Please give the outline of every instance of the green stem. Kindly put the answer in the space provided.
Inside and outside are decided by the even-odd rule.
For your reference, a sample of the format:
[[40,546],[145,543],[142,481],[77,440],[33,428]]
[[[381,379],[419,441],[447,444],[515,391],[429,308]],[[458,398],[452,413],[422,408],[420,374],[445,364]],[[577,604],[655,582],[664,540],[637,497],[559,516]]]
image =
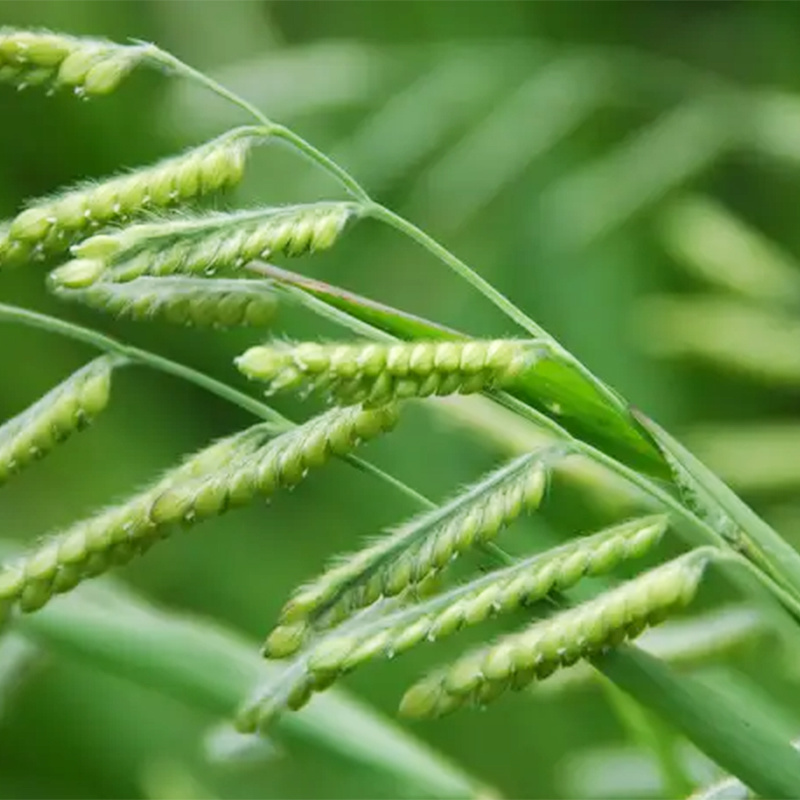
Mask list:
[[406,235],[431,253],[482,294],[506,315],[534,337],[550,338],[535,322],[492,285],[466,264],[429,235],[409,221],[382,205],[373,203],[363,210],[365,215],[381,221]]
[[[209,76],[177,58],[177,57],[155,45],[149,44],[149,48],[154,62],[173,70],[177,74],[203,85],[214,93],[222,97],[251,115],[267,128],[271,130],[275,126],[257,107],[213,79]],[[142,44],[147,44],[138,40]]]
[[142,364],[192,383],[236,405],[273,424],[277,433],[288,430],[292,425],[287,419],[265,404],[211,377],[189,367],[148,351],[125,344],[91,329],[47,315],[0,302],[0,321],[12,322],[58,334],[90,345],[108,353],[114,353],[132,362]]
[[[0,321],[12,322],[58,334],[88,344],[105,352],[116,354],[130,362],[141,364],[188,381],[236,405],[273,424],[275,433],[281,433],[295,427],[295,423],[284,417],[267,405],[219,381],[191,368],[158,355],[120,342],[96,331],[73,323],[23,308],[0,303]],[[344,459],[361,471],[379,479],[392,486],[424,508],[436,507],[434,503],[398,479],[374,465],[356,456],[348,455]],[[507,564],[514,560],[497,545],[487,545],[484,549],[497,563]]]
[[271,136],[282,139],[311,162],[319,166],[336,180],[355,198],[364,206],[368,208],[372,206],[373,202],[364,188],[344,169],[298,134],[283,125],[273,124],[271,128]]

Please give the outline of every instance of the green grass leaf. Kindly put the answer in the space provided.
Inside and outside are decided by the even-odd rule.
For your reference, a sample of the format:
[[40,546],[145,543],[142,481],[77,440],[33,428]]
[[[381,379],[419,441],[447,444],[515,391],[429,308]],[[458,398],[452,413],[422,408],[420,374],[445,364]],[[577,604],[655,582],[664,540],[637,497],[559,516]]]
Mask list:
[[[257,645],[213,623],[158,609],[109,581],[96,582],[62,598],[40,613],[19,619],[19,630],[36,642],[64,656],[86,660],[112,674],[220,715],[229,715],[247,691],[273,668],[260,658]],[[391,721],[342,690],[331,690],[308,710],[287,717],[281,729],[332,750],[349,759],[379,771],[426,795],[441,797],[468,797],[489,791],[479,781]]]
[[[555,345],[543,341],[541,357],[518,380],[510,393],[558,422],[574,435],[598,446],[631,466],[662,476],[668,475],[658,452],[642,434],[627,413],[618,409],[624,405],[621,399],[613,405],[584,374],[577,363],[573,361]],[[258,272],[291,289],[291,296],[317,313],[323,313],[320,303],[394,337],[407,340],[421,339],[438,340],[453,338],[467,338],[465,334],[320,281],[314,280],[279,268],[258,266]],[[336,321],[347,324],[340,314]],[[318,302],[305,302],[309,297]]]

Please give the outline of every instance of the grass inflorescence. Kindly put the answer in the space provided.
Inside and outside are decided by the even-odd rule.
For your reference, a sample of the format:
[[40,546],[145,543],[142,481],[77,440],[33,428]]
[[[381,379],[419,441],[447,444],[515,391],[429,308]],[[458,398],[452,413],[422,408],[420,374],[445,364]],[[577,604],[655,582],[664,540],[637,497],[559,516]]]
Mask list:
[[534,359],[529,342],[512,340],[472,340],[465,342],[420,342],[391,344],[365,343],[322,344],[312,343],[264,345],[251,348],[237,359],[237,366],[248,378],[268,382],[271,392],[294,389],[306,384],[315,389],[326,391],[338,402],[344,404],[361,402],[376,405],[403,398],[475,393],[494,386],[504,386],[514,381]]
[[[142,490],[54,534],[0,566],[0,616],[38,610],[58,594],[143,553],[179,526],[187,526],[295,485],[331,458],[339,456],[423,504],[425,511],[337,561],[291,594],[263,648],[273,670],[243,706],[236,724],[245,733],[266,729],[283,711],[297,709],[356,667],[443,639],[504,613],[540,617],[542,601],[567,608],[473,651],[422,679],[405,694],[399,710],[408,717],[435,717],[531,684],[581,659],[616,656],[606,674],[764,796],[800,795],[800,762],[795,752],[760,719],[742,721],[726,698],[709,698],[634,649],[613,650],[694,599],[707,562],[715,558],[750,596],[778,598],[771,608],[784,631],[783,609],[800,619],[800,555],[659,427],[637,412],[500,292],[422,230],[379,203],[345,170],[290,129],[269,120],[248,102],[154,45],[0,28],[0,83],[70,89],[80,96],[107,94],[141,62],[203,85],[251,114],[254,122],[151,165],[38,198],[0,227],[0,267],[59,258],[46,283],[55,296],[121,317],[217,327],[271,325],[278,301],[295,302],[356,333],[354,338],[331,342],[274,340],[250,346],[234,360],[240,374],[264,384],[268,394],[292,390],[323,392],[337,406],[296,427],[263,402],[196,370],[63,320],[3,304],[0,318],[64,334],[106,352],[0,428],[0,484],[92,419],[108,404],[112,371],[127,360],[183,377],[256,414],[260,421],[193,454]],[[367,217],[385,224],[413,240],[480,292],[522,330],[520,334],[477,339],[339,289],[260,263],[274,257],[310,254],[332,247],[352,222]],[[492,430],[490,403],[500,403],[520,426],[523,453],[436,506],[390,475],[352,455],[357,446],[394,428],[402,400],[472,394],[428,407],[469,409],[463,417],[484,434]],[[594,476],[612,475],[636,491],[634,518],[538,553],[512,556],[501,549],[498,534],[522,515],[540,509],[556,469],[574,454],[591,463]],[[194,201],[240,182],[254,144],[279,140],[336,180],[348,199],[200,213]],[[652,552],[668,527],[695,549],[610,589],[606,577],[620,564]],[[474,548],[495,562],[489,571],[447,588],[448,565]],[[597,578],[593,599],[576,606],[569,592],[586,576]],[[673,494],[650,477],[671,474]],[[650,453],[648,475],[636,467],[644,450]],[[756,295],[752,270],[738,281]],[[158,665],[162,653],[147,651],[145,661]]]

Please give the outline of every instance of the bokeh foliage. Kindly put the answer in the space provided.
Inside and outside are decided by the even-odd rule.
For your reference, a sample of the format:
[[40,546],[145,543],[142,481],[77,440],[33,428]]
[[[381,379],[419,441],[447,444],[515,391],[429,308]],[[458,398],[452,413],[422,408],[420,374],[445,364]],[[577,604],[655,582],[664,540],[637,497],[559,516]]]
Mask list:
[[[795,404],[800,364],[792,353],[800,239],[795,222],[800,154],[799,8],[792,5],[657,4],[256,2],[249,0],[0,2],[0,24],[47,27],[71,33],[153,40],[222,80],[335,156],[380,198],[444,240],[626,397],[688,440],[796,544],[800,519],[792,500],[800,479],[789,437],[800,423]],[[84,662],[50,658],[41,663],[0,717],[0,795],[10,797],[392,796],[402,789],[311,745],[289,739],[270,762],[238,770],[205,764],[199,742],[215,719],[172,700],[113,679]],[[167,543],[121,577],[170,607],[208,615],[255,638],[263,636],[291,588],[317,571],[325,559],[410,512],[408,501],[340,463],[268,508],[249,508]],[[143,72],[111,97],[88,103],[1,88],[0,217],[12,215],[23,200],[74,180],[153,161],[240,122],[238,113],[196,88]],[[120,375],[104,420],[1,493],[0,514],[4,535],[25,542],[114,498],[192,449],[246,424],[244,413],[178,382],[138,369]],[[648,756],[632,746],[604,693],[588,687],[529,695],[413,730],[509,796],[658,794]],[[300,270],[479,335],[509,333],[507,322],[422,252],[390,231],[366,223],[331,253],[294,265]],[[433,498],[442,497],[496,463],[500,452],[432,416],[415,410],[393,438],[370,447],[376,461]],[[251,333],[215,333],[116,321],[60,304],[44,292],[41,270],[34,266],[1,276],[3,299],[85,322],[241,385],[230,359],[252,341]],[[3,372],[0,417],[12,416],[94,354],[79,345],[36,332],[2,327]],[[257,152],[236,204],[329,197],[334,188],[278,147]],[[560,499],[557,490],[544,524],[518,525],[509,545],[529,549],[605,522],[606,509]],[[354,675],[349,687],[391,715],[403,687],[431,660],[423,655]],[[773,295],[744,290],[724,277],[738,256],[758,273],[766,256],[739,238],[750,230],[767,240],[784,282]],[[708,676],[757,693],[749,674],[780,697],[795,688],[750,653]],[[334,332],[306,314],[285,311],[278,329],[296,336]],[[281,398],[275,405],[296,417],[308,415],[311,406]],[[729,225],[721,226],[696,199],[713,201]],[[786,728],[798,728],[798,715],[785,708]]]

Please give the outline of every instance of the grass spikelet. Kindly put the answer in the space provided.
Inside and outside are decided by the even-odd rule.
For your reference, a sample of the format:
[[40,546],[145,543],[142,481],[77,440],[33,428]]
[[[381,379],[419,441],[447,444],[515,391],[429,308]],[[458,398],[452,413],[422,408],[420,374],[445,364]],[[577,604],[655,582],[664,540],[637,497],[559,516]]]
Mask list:
[[290,488],[300,483],[311,469],[321,466],[333,455],[346,455],[361,443],[393,428],[398,418],[398,407],[388,407],[375,410],[356,408],[341,410],[335,409],[275,438],[254,452],[247,458],[236,462],[208,477],[203,475],[193,481],[173,484],[153,499],[149,514],[154,523],[160,525],[182,520],[190,522],[221,513],[228,508],[246,503],[258,494],[269,496],[279,489]]
[[561,455],[561,449],[551,448],[522,456],[490,474],[451,501],[409,522],[396,531],[377,540],[359,552],[340,558],[332,568],[298,590],[283,608],[279,625],[268,638],[264,649],[266,657],[283,658],[300,649],[307,634],[315,627],[329,627],[383,596],[396,596],[442,569],[461,553],[478,544],[492,539],[524,511],[538,508],[544,495],[550,462]]
[[14,83],[20,90],[30,86],[46,85],[51,91],[60,88],[71,88],[77,96],[100,95],[111,93],[135,66],[150,55],[152,47],[145,45],[121,45],[105,40],[75,37],[43,31],[33,31],[2,27],[0,31],[0,81]]
[[165,276],[177,274],[212,274],[220,270],[235,270],[256,259],[265,258],[275,253],[285,253],[292,256],[332,246],[349,218],[355,214],[357,207],[351,203],[319,203],[307,205],[277,207],[239,212],[210,214],[189,218],[182,216],[134,226],[116,232],[93,237],[72,249],[77,259],[54,271],[51,277],[56,286],[78,287],[87,285],[87,271],[96,277],[108,270],[108,277],[115,282],[125,282],[144,276]]
[[93,308],[119,316],[142,320],[158,318],[177,324],[220,327],[245,326],[265,326],[271,323],[278,307],[278,299],[268,282],[261,280],[244,280],[189,278],[184,277],[162,278],[141,277],[130,282],[121,284],[99,281],[83,289],[60,289],[55,293],[62,298],[81,302]]
[[85,427],[105,408],[109,400],[112,369],[121,361],[117,358],[103,356],[90,363],[61,383],[20,414],[6,422],[0,429],[0,485],[33,461],[43,456],[72,433]]
[[410,688],[402,699],[400,711],[404,716],[416,718],[443,716],[470,702],[485,704],[510,688],[518,690],[537,680],[543,679],[558,669],[637,636],[647,625],[659,623],[670,613],[688,604],[695,595],[709,556],[699,549],[652,570],[588,602],[536,623],[523,632],[502,638],[490,646],[469,653],[451,665],[433,673]]
[[[232,130],[213,140],[150,166],[98,182],[85,183],[61,193],[36,201],[9,223],[0,234],[0,264],[18,264],[28,259],[63,253],[75,242],[100,227],[149,210],[166,207],[231,186],[241,179],[248,148],[265,134],[262,128],[249,126]],[[98,277],[101,267],[96,259],[82,258],[60,269],[63,285],[78,287],[87,285]]]
[[170,527],[177,523],[189,525],[248,501],[258,494],[269,495],[282,488],[289,488],[301,482],[310,469],[322,465],[331,455],[345,455],[362,441],[374,437],[396,423],[396,408],[372,411],[353,409],[329,412],[264,444],[270,425],[260,424],[213,444],[168,473],[155,485],[139,493],[126,502],[108,509],[45,541],[36,549],[0,569],[0,607],[6,608],[15,603],[25,612],[35,611],[51,599],[54,594],[70,590],[80,582],[143,553],[158,540],[169,534]]
[[249,378],[269,382],[271,392],[294,389],[304,385],[326,390],[339,404],[361,403],[377,405],[396,399],[458,393],[466,394],[511,383],[535,358],[529,342],[513,340],[473,340],[465,342],[362,343],[322,344],[309,342],[292,345],[264,345],[251,348],[236,360],[237,367]]
[[101,511],[89,519],[78,522],[61,533],[45,539],[35,548],[0,568],[0,606],[7,607],[16,603],[23,612],[35,611],[49,601],[53,595],[70,590],[87,578],[97,575],[142,553],[167,532],[151,519],[151,508],[155,500],[171,487],[193,482],[214,474],[232,463],[239,463],[256,450],[268,435],[268,425],[260,424],[212,444],[167,473],[154,485],[138,493],[125,502]]
[[423,643],[445,638],[465,627],[476,625],[492,616],[512,612],[547,595],[552,590],[569,588],[585,576],[594,576],[607,573],[624,560],[642,556],[658,542],[667,526],[667,519],[664,515],[641,518],[568,543],[545,553],[528,558],[410,607],[392,610],[392,600],[378,603],[312,643],[292,661],[274,683],[265,686],[246,704],[238,723],[247,731],[265,727],[285,709],[295,709],[344,674],[366,662],[379,658],[390,658]]

